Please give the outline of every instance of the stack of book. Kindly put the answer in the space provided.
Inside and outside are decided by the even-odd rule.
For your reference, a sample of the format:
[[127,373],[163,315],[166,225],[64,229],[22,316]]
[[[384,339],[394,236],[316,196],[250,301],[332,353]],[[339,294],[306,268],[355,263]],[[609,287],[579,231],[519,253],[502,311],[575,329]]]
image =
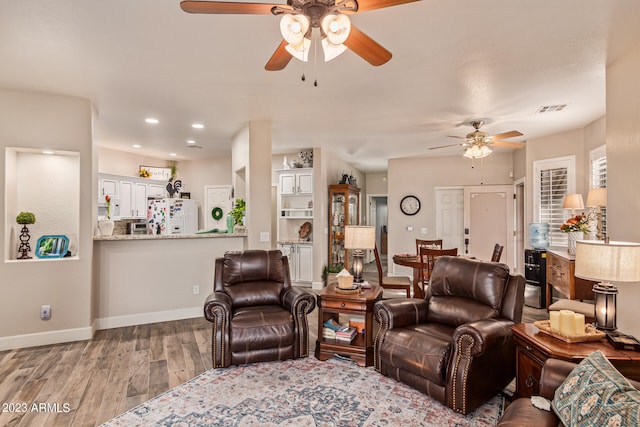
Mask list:
[[334,339],[341,341],[345,341],[349,342],[355,337],[357,333],[357,329],[354,327],[343,325],[337,322],[335,319],[332,318],[324,322],[323,327],[323,338]]
[[356,328],[347,326],[343,326],[343,327],[335,332],[336,336],[336,340],[350,342],[356,336],[357,332]]

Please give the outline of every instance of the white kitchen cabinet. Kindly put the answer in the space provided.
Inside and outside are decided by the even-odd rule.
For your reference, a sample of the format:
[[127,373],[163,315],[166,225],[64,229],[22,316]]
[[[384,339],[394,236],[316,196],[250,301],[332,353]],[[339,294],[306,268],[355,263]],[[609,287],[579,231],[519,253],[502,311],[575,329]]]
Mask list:
[[119,198],[119,182],[117,179],[104,177],[99,179],[99,201],[104,203],[104,198],[107,194],[113,199]]
[[159,184],[148,184],[148,197],[152,197],[161,198],[165,197],[165,188],[166,186]]
[[294,283],[311,283],[313,280],[313,248],[312,244],[281,243],[277,245],[285,257],[288,256],[291,281]]
[[122,180],[120,183],[120,218],[134,218],[138,219],[142,218],[146,218],[147,212],[147,191],[148,187],[146,183],[126,181]]
[[313,193],[313,175],[312,171],[307,170],[299,172],[288,172],[280,174],[279,183],[280,195],[292,195],[296,194],[305,195],[309,195]]

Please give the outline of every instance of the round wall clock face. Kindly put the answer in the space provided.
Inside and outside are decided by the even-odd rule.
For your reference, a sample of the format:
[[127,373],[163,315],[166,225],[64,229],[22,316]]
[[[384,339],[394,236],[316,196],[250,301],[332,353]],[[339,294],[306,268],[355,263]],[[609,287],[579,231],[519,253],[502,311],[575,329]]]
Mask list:
[[420,209],[421,205],[420,204],[420,200],[416,196],[410,195],[405,197],[401,200],[400,205],[401,211],[406,215],[414,215],[418,213]]

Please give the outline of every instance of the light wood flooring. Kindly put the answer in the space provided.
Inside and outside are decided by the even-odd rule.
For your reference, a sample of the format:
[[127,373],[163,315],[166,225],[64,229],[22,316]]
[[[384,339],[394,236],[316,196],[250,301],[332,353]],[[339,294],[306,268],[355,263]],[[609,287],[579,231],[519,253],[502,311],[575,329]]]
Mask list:
[[[92,426],[97,425],[211,368],[211,325],[203,318],[175,321],[98,331],[92,340],[0,352],[0,401],[1,405],[0,426]],[[317,315],[314,311],[309,317],[309,351],[313,355],[317,333]],[[523,321],[529,322],[546,317],[546,311],[525,307]],[[364,277],[373,282],[378,280],[368,274]],[[372,273],[369,265],[364,273]]]

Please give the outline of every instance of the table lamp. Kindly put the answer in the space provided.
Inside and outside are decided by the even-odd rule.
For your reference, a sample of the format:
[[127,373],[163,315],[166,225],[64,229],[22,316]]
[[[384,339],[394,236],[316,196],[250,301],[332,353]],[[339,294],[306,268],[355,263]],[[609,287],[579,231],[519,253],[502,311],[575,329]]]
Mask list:
[[351,271],[354,278],[354,283],[359,284],[364,281],[362,274],[363,272],[363,262],[364,250],[370,249],[374,249],[375,245],[375,227],[371,226],[345,226],[345,249],[349,249],[353,250],[353,257]]
[[628,242],[612,242],[606,241],[576,241],[575,270],[575,276],[589,280],[600,281],[593,286],[595,298],[595,325],[598,329],[611,332],[616,330],[616,299],[618,291],[616,287],[608,282],[640,282],[640,244]]
[[563,205],[563,209],[571,209],[572,215],[575,215],[575,209],[584,209],[585,207],[582,196],[581,194],[566,194],[564,198]]
[[607,203],[607,188],[591,188],[587,196],[586,206],[596,208],[597,226],[596,238],[599,240],[604,240],[603,226],[602,221],[602,207],[606,207]]

